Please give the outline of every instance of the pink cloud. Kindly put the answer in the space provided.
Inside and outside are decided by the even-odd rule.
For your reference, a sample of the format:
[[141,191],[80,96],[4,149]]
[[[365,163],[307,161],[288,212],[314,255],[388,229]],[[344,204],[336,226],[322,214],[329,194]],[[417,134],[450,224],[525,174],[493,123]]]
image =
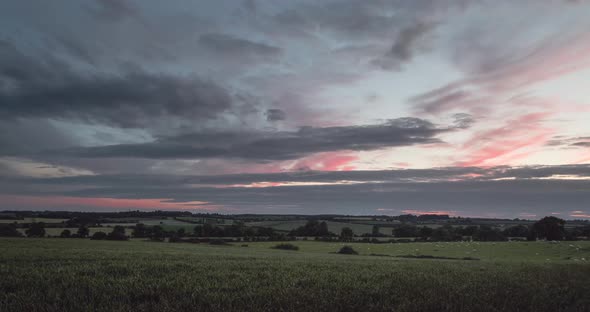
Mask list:
[[355,169],[355,166],[349,164],[359,159],[357,155],[344,154],[337,152],[329,152],[327,153],[322,153],[314,155],[298,160],[293,164],[292,168],[297,169],[305,169],[327,171],[350,171]]
[[554,130],[544,127],[541,122],[553,113],[547,112],[541,112],[524,115],[509,121],[500,127],[475,134],[470,140],[462,144],[461,151],[469,155],[464,159],[456,162],[456,165],[463,166],[486,166],[503,165],[513,161],[525,158],[534,153],[530,148],[542,146],[551,138]]
[[176,202],[169,199],[135,199],[113,198],[80,197],[58,196],[31,196],[9,195],[0,195],[0,201],[4,207],[23,208],[50,208],[55,207],[60,208],[67,207],[78,208],[82,207],[97,208],[128,209],[148,209],[153,210],[160,209],[183,210],[189,209],[208,210],[220,210],[222,207],[205,202],[196,201],[182,202]]

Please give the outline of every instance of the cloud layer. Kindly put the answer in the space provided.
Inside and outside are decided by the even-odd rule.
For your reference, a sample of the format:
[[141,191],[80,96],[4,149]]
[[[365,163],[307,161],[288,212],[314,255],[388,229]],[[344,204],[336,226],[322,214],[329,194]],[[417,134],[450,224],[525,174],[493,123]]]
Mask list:
[[281,2],[218,0],[175,4],[152,1],[82,0],[68,6],[54,0],[35,4],[10,0],[0,2],[0,191],[4,205],[16,209],[43,205],[43,195],[51,209],[80,205],[87,208],[156,207],[280,213],[360,213],[451,210],[459,214],[515,216],[557,212],[569,217],[569,211],[584,211],[590,154],[590,97],[584,88],[590,68],[590,2],[562,1],[372,0],[287,1]]

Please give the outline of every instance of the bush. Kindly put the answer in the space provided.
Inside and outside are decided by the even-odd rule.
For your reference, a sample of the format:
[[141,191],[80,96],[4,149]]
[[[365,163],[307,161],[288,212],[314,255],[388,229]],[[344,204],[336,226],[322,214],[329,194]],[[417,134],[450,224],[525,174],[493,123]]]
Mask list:
[[295,250],[293,251],[299,250],[299,247],[295,245],[288,243],[282,243],[284,244],[279,244],[271,248],[274,248],[272,249],[290,250]]
[[169,243],[173,243],[182,242],[183,240],[175,233],[172,235],[171,235],[168,241]]
[[209,243],[211,245],[227,245],[227,242],[225,240],[221,239],[212,239],[214,240],[210,240]]
[[67,229],[65,229],[61,232],[60,237],[63,238],[67,238],[71,237],[71,231]]
[[350,246],[344,246],[337,252],[340,254],[357,255],[358,253]]
[[106,233],[102,232],[98,231],[100,232],[96,232],[91,236],[91,240],[102,240],[106,239],[107,235]]

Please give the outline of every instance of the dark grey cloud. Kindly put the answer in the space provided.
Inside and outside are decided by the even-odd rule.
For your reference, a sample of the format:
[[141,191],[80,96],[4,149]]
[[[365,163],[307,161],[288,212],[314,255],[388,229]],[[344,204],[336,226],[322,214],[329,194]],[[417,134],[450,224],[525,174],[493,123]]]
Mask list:
[[249,159],[259,161],[266,161],[295,159],[314,153],[345,150],[363,151],[380,149],[389,147],[436,143],[441,141],[435,137],[442,133],[455,130],[455,127],[447,128],[438,127],[428,121],[416,118],[400,118],[391,120],[382,124],[362,126],[348,126],[316,128],[312,127],[304,127],[297,131],[265,132],[226,132],[189,134],[172,137],[163,137],[153,142],[141,144],[125,144],[72,149],[53,152],[59,155],[66,155],[78,157],[128,157],[165,159],[186,158],[209,158],[213,157]]
[[[590,180],[548,180],[539,178],[576,172],[582,176],[590,177],[590,164],[562,166],[472,168],[457,167],[424,169],[339,172],[303,172],[214,176],[130,175],[88,176],[53,178],[26,178],[0,177],[0,194],[80,196],[85,197],[134,198],[171,198],[178,202],[197,200],[220,205],[233,212],[253,212],[264,213],[268,209],[274,213],[333,213],[372,214],[379,213],[400,214],[405,210],[452,211],[460,215],[483,216],[516,217],[522,211],[536,214],[540,217],[557,211],[567,218],[572,210],[585,210],[590,203]],[[262,188],[240,187],[236,185],[260,182],[335,182],[354,181],[367,183],[351,184],[281,186]],[[514,179],[499,179],[510,176]]]
[[114,125],[122,127],[136,127],[147,126],[155,119],[166,117],[189,118],[193,120],[213,119],[232,107],[232,97],[227,90],[210,81],[191,76],[174,76],[167,74],[150,73],[136,68],[120,73],[78,73],[67,65],[49,57],[42,61],[31,58],[21,53],[10,43],[0,41],[0,120],[8,120],[18,118],[45,118],[70,119]]
[[[578,165],[532,166],[517,167],[503,166],[486,168],[476,167],[448,167],[421,169],[409,169],[354,171],[299,171],[268,173],[255,173],[212,175],[130,174],[116,174],[51,178],[9,177],[1,181],[18,184],[53,185],[68,185],[102,187],[122,187],[132,185],[140,185],[147,188],[153,187],[190,185],[197,186],[220,185],[234,185],[267,182],[311,182],[334,183],[344,181],[364,182],[374,184],[401,183],[433,183],[455,181],[468,183],[510,181],[506,178],[519,181],[530,180],[551,181],[546,178],[558,178],[566,176],[571,176],[577,178],[590,178],[590,164],[582,164]],[[554,180],[556,181],[567,182],[566,180]]]
[[98,8],[90,10],[98,17],[104,19],[111,22],[115,21],[119,21],[125,18],[130,17],[137,16],[139,9],[128,0],[95,0]]
[[278,121],[285,120],[286,118],[286,112],[280,109],[268,109],[266,112],[266,117],[268,121]]
[[245,57],[243,56],[274,58],[278,57],[281,53],[281,49],[277,47],[236,37],[228,34],[216,33],[211,33],[207,34],[204,34],[199,37],[199,42],[201,45],[215,53],[227,56],[236,56]]
[[454,123],[458,128],[465,129],[469,128],[475,122],[475,118],[470,114],[464,113],[457,113],[452,116],[454,120]]
[[67,133],[54,126],[51,122],[41,119],[18,119],[0,122],[0,156],[16,156],[33,154],[41,150],[72,147],[80,144]]
[[590,147],[590,137],[573,137],[561,136],[557,136],[547,142],[546,145],[551,146],[557,146],[565,148],[588,147]]
[[458,107],[460,108],[466,106],[467,101],[473,98],[473,96],[470,92],[460,89],[455,89],[452,87],[444,88],[438,89],[433,92],[430,92],[413,97],[409,101],[416,111],[420,113],[436,114],[442,112],[448,111]]
[[431,23],[418,22],[400,30],[390,50],[382,56],[371,61],[372,64],[387,70],[397,70],[401,69],[401,64],[410,61],[418,51],[419,45],[421,41],[428,33],[434,29],[435,24]]

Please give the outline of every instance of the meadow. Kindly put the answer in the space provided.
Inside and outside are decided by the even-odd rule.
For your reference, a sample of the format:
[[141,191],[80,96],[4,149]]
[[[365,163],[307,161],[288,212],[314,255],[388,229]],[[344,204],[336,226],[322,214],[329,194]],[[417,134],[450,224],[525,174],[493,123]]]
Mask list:
[[[334,253],[345,243],[303,241],[291,242],[300,247],[299,251],[273,250],[274,242],[238,243],[222,246],[182,243],[160,243],[137,240],[118,242],[81,239],[18,239],[1,238],[0,243],[0,311],[175,311],[182,310],[205,311],[359,311],[590,311],[590,242],[421,243],[385,244],[349,243],[360,255],[343,255]],[[479,261],[397,258],[405,255],[426,255],[459,258],[469,255]]]

